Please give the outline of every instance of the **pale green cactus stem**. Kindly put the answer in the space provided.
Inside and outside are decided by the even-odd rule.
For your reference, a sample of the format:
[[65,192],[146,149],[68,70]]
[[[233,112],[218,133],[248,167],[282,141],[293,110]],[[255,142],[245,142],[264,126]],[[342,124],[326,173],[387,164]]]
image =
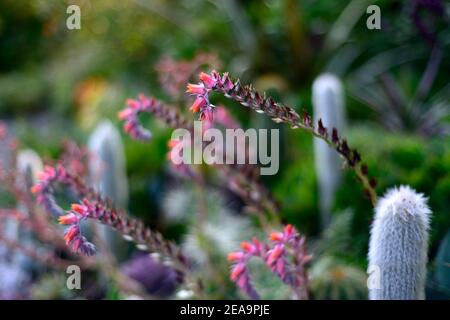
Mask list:
[[[91,154],[91,160],[89,163],[89,173],[91,183],[94,189],[114,202],[115,205],[121,208],[126,208],[128,203],[128,183],[126,173],[124,149],[121,137],[119,132],[109,120],[102,120],[92,133],[88,142],[88,147]],[[119,247],[120,245],[115,232],[102,224],[99,228],[99,232],[103,240],[115,251],[120,251]]]
[[431,212],[427,204],[427,200],[423,195],[416,192],[408,186],[402,186],[389,190],[379,201],[375,209],[375,217],[372,225],[368,256],[369,262],[369,299],[374,300],[413,300],[425,298],[425,291],[426,269],[430,218]]
[[[345,110],[343,92],[341,81],[336,76],[326,73],[321,75],[314,81],[312,90],[313,92],[313,110],[314,122],[316,123],[321,119],[324,126],[331,128],[336,128],[340,134],[345,130]],[[336,190],[340,184],[341,178],[341,160],[337,152],[320,139],[314,138],[315,165],[319,190],[319,206],[321,217],[321,222],[323,229],[329,224],[330,220],[332,207]]]

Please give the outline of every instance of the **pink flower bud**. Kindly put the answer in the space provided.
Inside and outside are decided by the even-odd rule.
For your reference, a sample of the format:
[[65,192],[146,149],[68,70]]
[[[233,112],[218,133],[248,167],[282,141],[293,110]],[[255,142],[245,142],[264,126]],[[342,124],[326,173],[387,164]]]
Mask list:
[[79,220],[79,219],[75,214],[71,213],[61,216],[58,218],[58,222],[61,224],[68,225],[77,223]]
[[202,97],[197,97],[193,104],[190,108],[190,110],[194,113],[198,112],[202,107],[206,105],[206,100]]
[[205,87],[209,89],[215,86],[217,82],[212,76],[206,73],[202,72],[201,72],[199,76],[200,80],[204,83]]

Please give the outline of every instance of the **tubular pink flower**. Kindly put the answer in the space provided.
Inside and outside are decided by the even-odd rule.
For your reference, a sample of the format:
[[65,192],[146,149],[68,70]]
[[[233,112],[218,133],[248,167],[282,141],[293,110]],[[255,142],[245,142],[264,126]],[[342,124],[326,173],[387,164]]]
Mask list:
[[255,247],[251,244],[248,242],[245,241],[241,243],[241,248],[247,252],[250,253],[254,251],[255,249]]
[[79,222],[79,219],[76,214],[70,213],[59,217],[58,220],[59,223],[62,224],[66,225],[75,224]]
[[206,90],[204,85],[202,84],[190,84],[190,82],[187,86],[187,88],[186,92],[191,94],[198,95],[202,95],[206,93]]
[[231,275],[230,277],[232,281],[236,281],[240,275],[241,275],[246,271],[246,267],[244,263],[239,263],[235,265],[232,270]]
[[80,230],[78,224],[74,224],[76,225],[71,225],[65,232],[64,238],[66,242],[67,245],[70,245],[74,239],[76,239],[80,234]]
[[242,259],[245,255],[245,254],[239,251],[235,252],[232,252],[228,254],[227,259],[228,261],[232,262]]
[[194,102],[190,108],[190,110],[194,113],[195,113],[201,110],[201,108],[207,104],[207,102],[203,96],[199,96]]
[[86,207],[82,205],[78,204],[72,204],[71,207],[72,210],[77,213],[81,215],[86,215]]
[[208,74],[203,72],[201,72],[199,76],[200,80],[201,81],[202,81],[206,88],[210,89],[216,85],[217,83],[217,81],[214,76]]
[[267,262],[266,262],[269,267],[272,267],[277,260],[284,254],[284,246],[279,244],[278,244],[271,250],[269,250],[267,257]]
[[118,117],[120,120],[124,120],[128,118],[133,115],[133,110],[131,109],[125,109],[123,110],[118,113]]
[[279,232],[274,232],[270,234],[270,239],[273,241],[278,242],[282,240],[283,238],[283,233]]

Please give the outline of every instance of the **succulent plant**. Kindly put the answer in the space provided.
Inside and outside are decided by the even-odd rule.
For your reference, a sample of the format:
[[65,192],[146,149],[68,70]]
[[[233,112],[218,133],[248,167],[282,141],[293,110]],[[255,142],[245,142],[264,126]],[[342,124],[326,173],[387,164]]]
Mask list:
[[424,195],[416,192],[408,186],[401,186],[389,190],[379,201],[376,207],[375,217],[372,225],[368,256],[369,260],[369,299],[374,300],[413,300],[425,298],[425,288],[429,225],[431,212],[427,204],[427,200]]

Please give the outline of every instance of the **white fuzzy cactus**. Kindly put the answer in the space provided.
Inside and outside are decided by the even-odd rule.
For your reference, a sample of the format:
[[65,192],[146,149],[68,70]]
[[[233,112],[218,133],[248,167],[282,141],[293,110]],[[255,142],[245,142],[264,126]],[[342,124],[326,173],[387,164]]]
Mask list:
[[[126,208],[128,201],[128,185],[126,173],[124,149],[121,137],[119,132],[109,120],[103,120],[92,133],[88,142],[88,147],[92,158],[89,164],[89,170],[90,180],[94,189],[111,200],[119,207]],[[114,231],[105,226],[99,226],[100,236],[113,248],[118,249],[117,236]]]
[[402,186],[389,190],[379,201],[376,207],[375,217],[372,225],[368,256],[370,277],[369,296],[370,300],[413,300],[425,298],[425,291],[426,269],[430,218],[431,212],[427,204],[427,200],[424,195],[416,192],[408,186]]
[[[341,81],[334,75],[325,73],[316,78],[313,84],[313,113],[315,124],[321,119],[324,125],[330,129],[334,127],[341,133],[345,128],[345,115],[343,91]],[[341,162],[336,151],[331,148],[322,140],[314,138],[315,163],[319,188],[319,195],[321,219],[322,227],[325,227],[330,221],[331,212],[334,199],[334,195],[341,179]]]

